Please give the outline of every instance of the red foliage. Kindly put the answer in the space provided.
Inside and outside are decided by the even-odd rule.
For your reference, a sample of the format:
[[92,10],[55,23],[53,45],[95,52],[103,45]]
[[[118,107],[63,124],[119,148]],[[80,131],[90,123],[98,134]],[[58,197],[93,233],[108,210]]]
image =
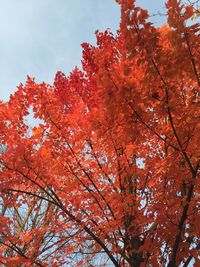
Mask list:
[[[8,103],[0,103],[0,119],[2,152],[0,156],[1,164],[1,181],[0,185],[2,204],[0,231],[1,235],[0,260],[5,266],[90,266],[107,266],[110,262],[115,266],[188,266],[192,261],[197,267],[199,262],[198,253],[200,248],[199,207],[199,163],[200,117],[199,108],[200,68],[200,41],[197,23],[186,27],[186,21],[193,16],[193,8],[174,0],[167,0],[168,24],[158,28],[147,21],[148,15],[147,11],[135,6],[135,0],[118,0],[121,7],[121,23],[117,36],[108,31],[103,33],[97,32],[97,46],[83,44],[82,71],[76,68],[67,78],[61,71],[56,74],[54,85],[38,84],[29,76],[25,85],[20,85]],[[41,123],[32,129],[26,123],[26,119],[32,107],[35,118],[40,118]]]

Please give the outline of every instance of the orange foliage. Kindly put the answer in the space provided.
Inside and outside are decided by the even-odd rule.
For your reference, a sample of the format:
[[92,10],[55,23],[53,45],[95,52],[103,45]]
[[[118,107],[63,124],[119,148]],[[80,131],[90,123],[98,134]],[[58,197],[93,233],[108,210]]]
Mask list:
[[[198,24],[186,25],[186,21],[193,16],[193,7],[184,5],[175,0],[166,1],[168,24],[158,28],[148,21],[148,11],[135,6],[135,0],[117,0],[121,6],[121,19],[120,28],[116,37],[109,31],[97,32],[97,47],[83,43],[82,71],[75,68],[67,78],[61,71],[56,74],[54,85],[38,84],[29,76],[25,85],[20,85],[7,104],[1,103],[0,116],[2,152],[0,156],[1,166],[1,196],[3,205],[12,210],[17,208],[16,215],[11,218],[6,212],[2,213],[0,259],[5,266],[75,266],[107,266],[111,263],[115,266],[171,266],[188,266],[192,261],[198,266],[198,254],[200,246],[199,209],[199,180],[200,150],[199,146],[200,134],[199,92],[200,84],[200,41]],[[31,107],[35,117],[40,119],[41,123],[32,130],[26,124],[25,119]],[[21,210],[22,218],[17,218],[20,208],[27,210],[26,217]],[[10,226],[3,226],[10,219]],[[22,221],[16,226],[16,218]]]

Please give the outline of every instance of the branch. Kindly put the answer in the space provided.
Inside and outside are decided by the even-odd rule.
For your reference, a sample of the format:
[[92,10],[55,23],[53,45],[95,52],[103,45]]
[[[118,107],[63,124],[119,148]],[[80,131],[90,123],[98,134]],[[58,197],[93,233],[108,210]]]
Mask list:
[[186,33],[184,34],[188,49],[190,57],[191,62],[193,67],[194,72],[199,86],[200,88],[200,80],[196,66],[193,55],[191,49],[189,41],[189,35],[190,34]]
[[[86,233],[88,233],[96,243],[100,245],[104,250],[107,254],[110,259],[113,263],[115,267],[120,267],[120,266],[117,261],[114,257],[111,252],[100,238],[88,227],[83,224],[82,221],[75,216],[69,211],[66,209],[62,203],[57,195],[54,193],[56,195],[56,199],[60,200],[59,201],[60,202],[55,201],[55,199],[50,195],[48,191],[45,190],[42,186],[20,171],[18,170],[14,170],[18,172],[19,172],[22,176],[30,181],[36,185],[45,192],[48,196],[54,200],[54,202],[52,201],[53,204],[57,206],[73,221],[74,221],[84,229]],[[7,169],[14,171],[13,169],[9,168]]]

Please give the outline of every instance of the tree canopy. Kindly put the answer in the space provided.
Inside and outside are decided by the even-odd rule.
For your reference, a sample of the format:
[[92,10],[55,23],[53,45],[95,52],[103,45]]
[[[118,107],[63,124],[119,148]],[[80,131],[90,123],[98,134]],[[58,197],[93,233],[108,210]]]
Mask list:
[[[116,0],[121,7],[121,21],[117,34],[113,34],[108,30],[96,33],[97,42],[95,46],[83,42],[82,69],[75,68],[68,76],[61,72],[56,73],[54,84],[36,83],[34,78],[28,77],[26,84],[20,84],[17,90],[6,103],[0,102],[0,132],[1,148],[0,195],[1,199],[0,220],[0,263],[4,266],[114,266],[118,267],[163,266],[171,267],[200,265],[199,189],[200,141],[200,101],[199,97],[200,79],[200,40],[199,25],[195,20],[195,6],[175,0],[166,1],[167,23],[160,27],[154,26],[151,22],[147,11],[137,7],[134,0]],[[40,119],[40,123],[32,129],[25,120],[30,112],[35,118]]]

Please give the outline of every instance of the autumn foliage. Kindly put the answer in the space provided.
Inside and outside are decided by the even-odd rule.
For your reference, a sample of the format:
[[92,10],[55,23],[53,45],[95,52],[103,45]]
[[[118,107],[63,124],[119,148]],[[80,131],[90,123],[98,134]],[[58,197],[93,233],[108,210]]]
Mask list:
[[[29,77],[25,85],[20,85],[8,102],[0,104],[1,167],[0,178],[1,209],[0,220],[0,266],[114,266],[118,267],[161,266],[173,267],[177,266],[200,266],[199,254],[200,249],[199,182],[200,149],[199,145],[200,135],[200,101],[199,97],[200,79],[200,45],[199,24],[191,20],[194,14],[193,6],[183,4],[175,0],[166,1],[167,24],[157,28],[149,21],[148,12],[136,6],[134,0],[117,0],[121,7],[121,21],[118,33],[114,36],[109,30],[96,33],[97,45],[83,44],[82,70],[75,68],[68,77],[58,71],[53,85],[43,83],[39,84]],[[26,119],[30,111],[41,122],[32,129],[28,124]]]

